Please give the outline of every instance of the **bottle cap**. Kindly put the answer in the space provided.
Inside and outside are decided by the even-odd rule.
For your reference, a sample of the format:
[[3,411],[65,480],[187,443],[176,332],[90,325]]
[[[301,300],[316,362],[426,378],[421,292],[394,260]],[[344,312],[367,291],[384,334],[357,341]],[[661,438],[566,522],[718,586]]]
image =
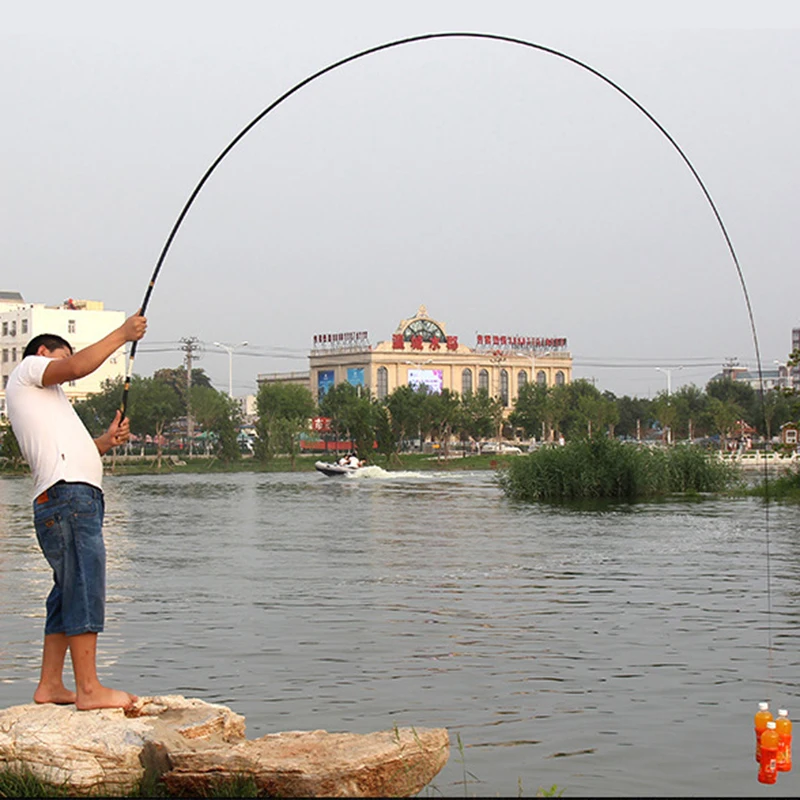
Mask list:
[[769,721],[767,724],[767,728],[770,729],[775,729],[776,727],[776,723],[773,721]]
[[759,705],[759,709],[762,711],[768,710],[769,704],[766,702],[760,702]]
[[785,709],[779,709],[779,716],[786,717],[788,716],[788,711]]

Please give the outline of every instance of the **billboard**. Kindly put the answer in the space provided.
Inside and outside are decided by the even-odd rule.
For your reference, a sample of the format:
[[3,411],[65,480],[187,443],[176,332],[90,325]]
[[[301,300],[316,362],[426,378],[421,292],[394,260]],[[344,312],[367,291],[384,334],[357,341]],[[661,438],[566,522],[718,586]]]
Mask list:
[[408,369],[408,383],[412,388],[416,389],[423,385],[427,387],[429,393],[438,394],[442,393],[443,383],[443,370],[439,369]]
[[321,399],[334,385],[334,370],[322,370],[318,372],[318,397]]
[[356,368],[347,368],[347,382],[353,386],[364,386],[364,367],[360,367]]

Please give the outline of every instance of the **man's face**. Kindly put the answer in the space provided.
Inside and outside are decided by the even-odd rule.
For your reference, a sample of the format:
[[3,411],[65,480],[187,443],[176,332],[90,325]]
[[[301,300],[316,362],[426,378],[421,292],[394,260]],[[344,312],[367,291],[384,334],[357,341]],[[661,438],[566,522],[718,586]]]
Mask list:
[[47,349],[43,344],[37,351],[37,355],[39,355],[54,359],[63,359],[73,355],[69,349],[70,348],[63,347],[57,348],[51,351]]

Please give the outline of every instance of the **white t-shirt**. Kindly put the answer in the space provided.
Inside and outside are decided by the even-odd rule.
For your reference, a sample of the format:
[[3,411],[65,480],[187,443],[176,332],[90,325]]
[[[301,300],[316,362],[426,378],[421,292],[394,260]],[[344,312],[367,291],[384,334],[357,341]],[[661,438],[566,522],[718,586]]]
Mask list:
[[47,366],[53,359],[34,355],[23,359],[11,373],[6,390],[7,413],[22,452],[32,471],[34,483],[34,498],[60,480],[87,483],[102,489],[102,460],[93,439],[73,408],[60,385],[42,386],[42,377]]

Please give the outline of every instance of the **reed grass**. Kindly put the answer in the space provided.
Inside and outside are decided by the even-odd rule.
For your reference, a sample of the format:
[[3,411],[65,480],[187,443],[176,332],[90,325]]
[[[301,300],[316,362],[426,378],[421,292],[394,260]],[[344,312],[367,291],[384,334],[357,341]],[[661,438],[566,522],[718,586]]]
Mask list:
[[767,481],[762,482],[750,489],[749,494],[764,498],[796,502],[800,502],[800,467],[776,478],[771,478]]
[[661,497],[677,493],[694,494],[722,492],[736,483],[737,474],[734,468],[710,457],[704,450],[688,446],[658,449],[637,446],[602,437],[575,440],[562,447],[544,448],[508,462],[507,468],[499,476],[500,485],[511,500],[523,502],[547,501],[554,502],[607,499],[625,501]]

